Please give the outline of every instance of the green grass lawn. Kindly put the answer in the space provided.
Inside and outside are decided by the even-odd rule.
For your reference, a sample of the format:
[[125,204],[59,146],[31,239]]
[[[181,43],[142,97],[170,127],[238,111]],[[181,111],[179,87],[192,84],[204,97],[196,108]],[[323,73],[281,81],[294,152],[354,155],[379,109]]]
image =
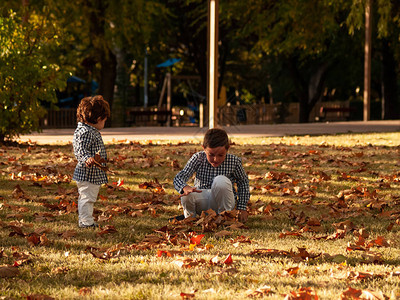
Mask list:
[[244,168],[249,174],[251,193],[249,221],[244,225],[237,222],[231,214],[179,222],[168,222],[169,218],[182,214],[178,196],[173,187],[173,178],[194,152],[202,150],[198,141],[165,141],[146,143],[106,144],[110,161],[108,165],[115,174],[109,174],[109,185],[101,187],[99,199],[95,204],[95,213],[100,229],[80,229],[77,225],[77,193],[75,183],[71,181],[75,163],[71,145],[61,146],[25,145],[0,147],[0,299],[244,299],[248,297],[265,297],[269,299],[318,299],[366,299],[400,299],[400,133],[325,135],[275,138],[234,139],[230,152],[242,157]]

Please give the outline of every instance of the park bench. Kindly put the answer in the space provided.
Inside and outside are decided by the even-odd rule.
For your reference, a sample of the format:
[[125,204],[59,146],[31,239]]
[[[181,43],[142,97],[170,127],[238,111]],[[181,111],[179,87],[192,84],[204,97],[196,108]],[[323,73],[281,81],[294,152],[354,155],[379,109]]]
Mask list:
[[167,122],[168,116],[171,117],[172,115],[172,111],[170,110],[153,110],[155,111],[147,110],[143,111],[139,110],[127,110],[127,120],[126,120],[128,125],[145,125],[143,126],[154,125],[154,123],[157,123],[162,125]]
[[152,126],[157,125],[162,125],[167,124],[168,118],[171,121],[179,120],[180,116],[175,114],[174,114],[172,110],[147,110],[127,109],[126,113],[127,115],[126,122],[128,126],[135,125]]
[[348,121],[350,117],[350,113],[354,111],[354,108],[346,107],[329,107],[321,106],[320,111],[319,120],[322,121],[326,121],[328,116],[332,117],[329,119],[340,120],[344,120]]

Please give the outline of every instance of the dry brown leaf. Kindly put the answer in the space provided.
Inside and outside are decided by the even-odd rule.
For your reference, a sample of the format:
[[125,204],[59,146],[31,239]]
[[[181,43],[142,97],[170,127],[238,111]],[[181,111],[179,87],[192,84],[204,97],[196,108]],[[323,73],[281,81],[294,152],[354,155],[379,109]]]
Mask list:
[[87,287],[84,287],[80,289],[79,292],[80,295],[83,296],[91,294],[92,291],[91,288]]
[[284,300],[318,300],[318,297],[314,289],[309,287],[303,287],[296,291],[292,291],[288,294],[285,296]]
[[77,234],[75,230],[70,230],[66,231],[58,235],[65,239],[69,239],[76,236],[76,234]]
[[33,294],[31,295],[27,295],[26,298],[28,300],[54,300],[56,299],[47,295],[41,294]]
[[251,298],[255,298],[268,296],[272,294],[275,294],[275,292],[273,292],[270,286],[263,286],[255,290],[248,290],[246,291],[247,297]]
[[18,276],[20,272],[19,272],[18,268],[11,266],[0,266],[0,278],[9,278],[13,277]]

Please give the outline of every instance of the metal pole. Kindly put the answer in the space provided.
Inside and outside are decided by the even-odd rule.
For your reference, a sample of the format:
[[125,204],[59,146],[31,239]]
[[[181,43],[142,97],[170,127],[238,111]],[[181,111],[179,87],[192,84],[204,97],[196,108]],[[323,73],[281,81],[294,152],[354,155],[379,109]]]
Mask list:
[[144,67],[144,107],[147,108],[148,104],[148,57],[147,46],[145,49]]
[[370,120],[370,111],[371,77],[371,43],[372,17],[371,12],[372,0],[367,0],[365,10],[365,49],[364,72],[364,85],[363,104],[364,102],[363,111],[363,120],[366,121]]
[[218,0],[209,0],[208,35],[208,88],[209,110],[209,128],[213,128],[217,125],[216,114],[216,105],[218,97]]
[[199,127],[202,128],[204,127],[204,106],[202,102],[199,105]]
[[[166,75],[167,81],[167,111],[170,111],[171,109],[171,73],[167,73]],[[167,127],[170,127],[171,119],[170,115],[168,115],[167,118]]]

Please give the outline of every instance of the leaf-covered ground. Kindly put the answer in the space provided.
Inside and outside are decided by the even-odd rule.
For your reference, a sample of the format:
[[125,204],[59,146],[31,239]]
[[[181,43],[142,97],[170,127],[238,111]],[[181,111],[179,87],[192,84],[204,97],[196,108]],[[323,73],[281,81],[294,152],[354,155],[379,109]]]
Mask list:
[[252,196],[249,206],[250,220],[245,224],[238,223],[234,211],[217,215],[211,211],[196,219],[169,221],[171,217],[181,214],[178,194],[173,190],[172,179],[194,152],[202,150],[199,142],[128,142],[106,145],[109,157],[109,184],[101,188],[99,199],[95,205],[95,215],[101,227],[97,229],[80,229],[77,225],[77,190],[71,179],[76,162],[70,145],[64,146],[21,145],[0,147],[0,299],[241,299],[249,297],[267,297],[273,299],[398,299],[400,295],[400,170],[400,133],[395,133],[302,137],[234,139],[230,152],[242,157],[244,166],[249,175]]

